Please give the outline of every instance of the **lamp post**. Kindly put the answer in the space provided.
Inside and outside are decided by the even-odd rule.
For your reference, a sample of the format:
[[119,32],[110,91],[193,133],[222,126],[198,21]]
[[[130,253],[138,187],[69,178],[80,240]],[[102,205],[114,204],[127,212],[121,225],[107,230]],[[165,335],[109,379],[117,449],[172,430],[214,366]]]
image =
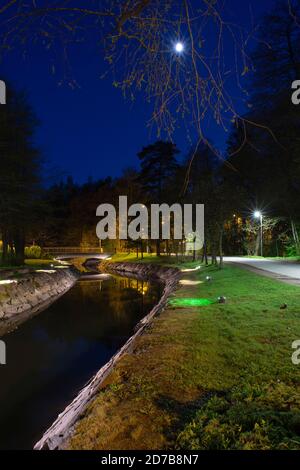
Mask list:
[[263,257],[263,216],[261,212],[262,211],[255,211],[254,213],[254,217],[260,220],[260,243],[261,253],[261,257]]

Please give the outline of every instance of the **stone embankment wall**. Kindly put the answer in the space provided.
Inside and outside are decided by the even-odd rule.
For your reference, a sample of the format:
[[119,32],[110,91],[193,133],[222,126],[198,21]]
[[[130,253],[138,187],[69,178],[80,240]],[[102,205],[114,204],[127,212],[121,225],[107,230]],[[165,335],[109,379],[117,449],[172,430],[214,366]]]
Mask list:
[[32,316],[38,313],[46,308],[72,287],[78,278],[76,271],[72,269],[60,269],[41,270],[40,272],[26,272],[6,280],[2,279],[0,283],[0,337],[12,330]]
[[106,271],[114,272],[115,271],[121,274],[128,275],[134,274],[140,276],[149,280],[159,280],[164,282],[168,282],[175,278],[178,280],[179,274],[179,270],[176,268],[162,266],[149,263],[113,262],[105,261],[101,263],[101,270]]

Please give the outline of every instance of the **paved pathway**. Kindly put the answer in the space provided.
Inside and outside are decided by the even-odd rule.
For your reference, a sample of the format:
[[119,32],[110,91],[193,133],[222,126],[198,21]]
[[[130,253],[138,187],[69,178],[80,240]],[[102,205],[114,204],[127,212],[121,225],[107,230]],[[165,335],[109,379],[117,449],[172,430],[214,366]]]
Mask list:
[[300,263],[277,260],[263,259],[248,258],[240,257],[225,257],[224,260],[226,263],[230,263],[239,264],[244,267],[261,274],[281,280],[289,283],[296,284],[300,284]]

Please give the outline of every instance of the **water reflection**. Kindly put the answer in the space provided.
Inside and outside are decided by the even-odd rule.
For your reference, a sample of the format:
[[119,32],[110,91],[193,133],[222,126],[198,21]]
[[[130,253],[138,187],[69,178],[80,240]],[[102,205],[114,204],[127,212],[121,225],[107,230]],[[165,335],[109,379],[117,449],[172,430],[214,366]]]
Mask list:
[[25,323],[17,330],[4,338],[7,346],[7,366],[0,366],[0,449],[17,448],[31,448],[34,442],[38,440],[43,432],[71,400],[90,377],[113,355],[132,333],[134,326],[153,306],[157,301],[160,293],[160,286],[135,279],[129,279],[114,276],[109,279],[85,280],[80,281],[66,294],[44,312]]

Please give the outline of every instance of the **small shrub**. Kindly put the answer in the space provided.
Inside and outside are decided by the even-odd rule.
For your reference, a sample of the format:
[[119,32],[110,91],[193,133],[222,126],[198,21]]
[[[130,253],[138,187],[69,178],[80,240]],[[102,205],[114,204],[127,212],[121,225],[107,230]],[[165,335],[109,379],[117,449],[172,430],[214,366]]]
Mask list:
[[294,243],[292,242],[290,242],[285,245],[286,255],[288,257],[293,257],[298,256],[300,255],[299,251],[299,247]]
[[255,385],[253,389],[249,383],[247,386],[229,393],[222,397],[215,395],[198,411],[194,417],[177,436],[177,448],[193,450],[257,450],[300,449],[300,416],[299,401],[293,393],[293,387],[284,386],[280,384],[269,384],[260,390]]
[[31,245],[33,246],[25,247],[25,258],[28,259],[40,259],[41,257],[42,250],[40,246],[35,245]]

